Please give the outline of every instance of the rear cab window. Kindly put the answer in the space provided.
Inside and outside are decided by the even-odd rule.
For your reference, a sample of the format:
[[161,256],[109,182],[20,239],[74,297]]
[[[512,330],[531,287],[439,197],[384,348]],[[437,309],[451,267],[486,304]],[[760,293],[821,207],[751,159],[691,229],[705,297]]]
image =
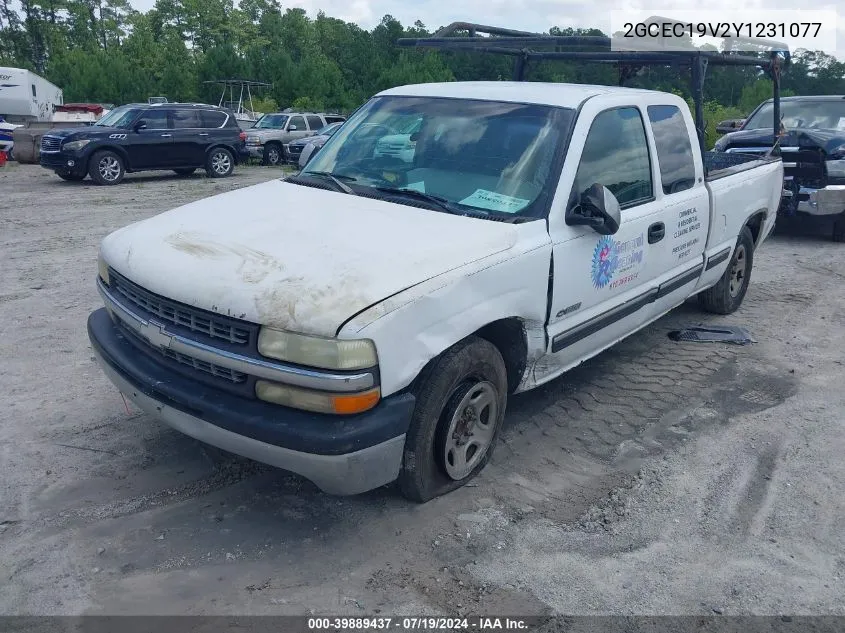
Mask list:
[[657,105],[646,108],[654,136],[663,193],[667,195],[684,191],[693,187],[695,182],[695,166],[690,136],[681,111],[677,106],[665,105]]
[[575,192],[579,196],[596,183],[603,185],[613,193],[622,209],[633,207],[653,199],[652,173],[645,127],[639,109],[631,105],[604,111],[595,118],[586,139],[575,181]]

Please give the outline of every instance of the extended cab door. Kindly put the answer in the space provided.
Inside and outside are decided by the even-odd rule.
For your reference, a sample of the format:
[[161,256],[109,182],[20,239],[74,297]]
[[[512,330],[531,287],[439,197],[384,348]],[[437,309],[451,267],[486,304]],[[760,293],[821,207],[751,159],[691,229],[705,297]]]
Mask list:
[[[582,106],[570,144],[553,210],[549,219],[549,230],[553,243],[552,282],[548,329],[550,368],[565,369],[596,353],[649,321],[660,278],[668,271],[666,251],[668,246],[669,216],[660,192],[656,163],[644,108],[633,104],[630,94],[615,96],[603,96],[589,100]],[[596,182],[612,191],[621,206],[621,224],[614,235],[600,235],[589,227],[566,225],[566,209],[577,203],[581,194]]]
[[693,146],[694,123],[686,104],[668,104],[665,96],[662,102],[647,104],[646,110],[658,167],[657,199],[664,207],[666,234],[660,248],[651,249],[661,273],[658,278],[658,292],[651,310],[659,315],[685,300],[696,286],[704,268],[704,255],[710,224],[710,197],[704,182],[703,161],[697,145]]

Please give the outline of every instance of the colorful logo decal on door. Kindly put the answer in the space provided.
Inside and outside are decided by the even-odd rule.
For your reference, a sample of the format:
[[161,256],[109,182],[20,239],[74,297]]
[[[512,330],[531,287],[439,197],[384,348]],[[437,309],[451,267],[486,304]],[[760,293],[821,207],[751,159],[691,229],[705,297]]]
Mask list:
[[603,288],[609,284],[618,265],[618,258],[617,245],[611,236],[605,236],[600,239],[595,247],[592,262],[591,274],[593,285],[597,288]]

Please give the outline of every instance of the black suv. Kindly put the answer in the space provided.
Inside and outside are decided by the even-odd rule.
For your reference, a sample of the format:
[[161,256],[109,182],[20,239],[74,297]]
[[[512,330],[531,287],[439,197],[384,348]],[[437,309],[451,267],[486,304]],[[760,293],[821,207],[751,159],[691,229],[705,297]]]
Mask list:
[[130,104],[116,108],[93,125],[52,131],[42,137],[39,164],[68,181],[82,181],[88,174],[94,182],[101,185],[119,184],[127,172],[150,170],[172,170],[181,175],[188,175],[203,167],[211,178],[231,176],[235,165],[249,157],[245,143],[246,135],[241,130],[232,110],[209,105],[163,103],[159,104]]

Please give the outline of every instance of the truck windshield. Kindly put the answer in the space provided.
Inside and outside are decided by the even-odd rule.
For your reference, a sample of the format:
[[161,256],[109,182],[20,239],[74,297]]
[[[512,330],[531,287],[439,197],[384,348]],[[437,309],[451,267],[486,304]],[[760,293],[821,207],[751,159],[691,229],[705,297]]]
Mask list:
[[137,108],[117,108],[113,110],[99,120],[94,125],[98,126],[122,128],[127,127],[135,118],[139,111]]
[[[831,129],[845,131],[845,99],[833,100],[781,100],[781,116],[786,129],[808,128],[813,129]],[[753,130],[773,127],[773,103],[767,102],[749,118],[743,130]]]
[[574,110],[542,105],[446,98],[389,96],[373,98],[337,131],[299,176],[340,177],[353,192],[392,198],[405,196],[417,207],[422,194],[445,204],[450,210],[538,217],[546,213],[556,181],[561,149],[575,114]]
[[288,119],[288,115],[264,115],[255,123],[253,127],[259,129],[283,129]]

